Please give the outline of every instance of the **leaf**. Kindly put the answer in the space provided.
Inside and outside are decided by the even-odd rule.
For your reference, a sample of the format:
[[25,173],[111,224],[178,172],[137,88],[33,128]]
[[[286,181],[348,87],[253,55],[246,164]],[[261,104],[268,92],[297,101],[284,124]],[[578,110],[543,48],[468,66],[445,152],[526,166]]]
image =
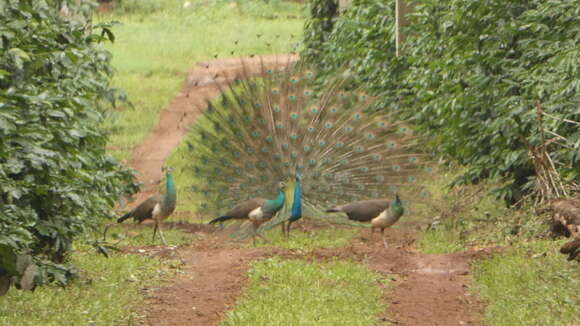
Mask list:
[[101,37],[107,36],[108,40],[114,43],[115,39],[115,37],[111,30],[110,29],[106,27],[102,27]]

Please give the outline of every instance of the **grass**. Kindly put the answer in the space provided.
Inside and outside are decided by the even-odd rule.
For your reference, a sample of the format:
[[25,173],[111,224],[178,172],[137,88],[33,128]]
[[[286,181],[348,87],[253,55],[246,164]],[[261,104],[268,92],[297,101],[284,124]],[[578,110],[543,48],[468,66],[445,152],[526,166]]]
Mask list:
[[433,201],[426,213],[434,217],[430,228],[420,236],[419,247],[425,253],[444,253],[462,251],[467,249],[494,246],[505,247],[505,251],[490,259],[477,261],[473,264],[474,286],[476,294],[480,295],[487,303],[484,315],[487,324],[496,325],[571,325],[580,323],[580,298],[578,294],[580,269],[576,263],[566,261],[566,256],[559,253],[559,248],[566,240],[553,241],[547,238],[549,217],[535,214],[531,205],[518,210],[505,208],[504,203],[488,195],[491,184],[483,184],[476,186],[464,186],[451,190],[442,186],[451,180],[456,173],[442,171],[439,178],[433,184]]
[[478,262],[475,266],[474,275],[475,281],[479,288],[479,294],[488,302],[484,316],[490,325],[580,325],[580,296],[578,291],[580,284],[578,277],[580,270],[576,262],[566,262],[563,255],[558,252],[559,247],[564,242],[560,241],[541,240],[517,247],[505,254],[501,254],[491,259]]
[[267,247],[272,246],[308,252],[318,248],[335,248],[344,247],[350,241],[357,231],[355,228],[345,228],[330,226],[322,228],[311,229],[305,232],[299,228],[301,221],[292,224],[292,228],[289,239],[286,239],[281,232],[281,227],[277,227],[264,234],[273,243],[269,244],[259,241],[257,247]]
[[109,259],[100,255],[96,255],[94,249],[87,247],[81,247],[72,254],[72,262],[81,272],[81,277],[65,288],[53,286],[45,286],[37,288],[35,292],[12,290],[5,296],[0,298],[0,325],[34,326],[39,325],[136,325],[144,316],[143,306],[144,300],[141,294],[141,288],[153,285],[166,269],[165,264],[154,258],[135,255],[112,254]]
[[[159,236],[158,233],[154,243],[152,239],[154,224],[143,225],[133,225],[129,226],[125,225],[115,225],[110,228],[107,233],[107,241],[111,243],[118,243],[118,246],[122,247],[127,246],[143,246],[155,244],[156,245],[163,245]],[[194,234],[184,232],[177,229],[169,229],[165,226],[162,230],[165,239],[169,245],[177,246],[190,243],[197,238]],[[128,224],[132,222],[125,222]]]
[[[134,108],[125,107],[113,112],[105,126],[110,133],[109,151],[118,159],[126,161],[131,158],[130,152],[133,147],[140,143],[158,121],[159,112],[175,96],[182,86],[187,71],[196,62],[213,59],[216,54],[219,58],[255,54],[290,52],[292,41],[300,38],[303,21],[302,17],[303,6],[272,0],[269,5],[257,0],[239,2],[237,6],[230,2],[218,1],[206,6],[203,1],[192,1],[192,6],[186,9],[182,9],[183,1],[159,0],[155,1],[128,1],[121,13],[112,13],[99,16],[97,21],[121,21],[114,29],[116,39],[115,43],[107,46],[113,55],[113,65],[117,73],[113,80],[114,86],[125,90]],[[291,34],[297,35],[291,39]]]
[[377,285],[379,278],[365,267],[354,263],[339,261],[328,263],[309,263],[299,260],[284,260],[274,257],[254,263],[249,272],[250,283],[233,311],[228,312],[221,325],[310,325],[315,324],[319,326],[330,325],[374,325],[378,322],[377,315],[384,310],[381,300],[382,291]]

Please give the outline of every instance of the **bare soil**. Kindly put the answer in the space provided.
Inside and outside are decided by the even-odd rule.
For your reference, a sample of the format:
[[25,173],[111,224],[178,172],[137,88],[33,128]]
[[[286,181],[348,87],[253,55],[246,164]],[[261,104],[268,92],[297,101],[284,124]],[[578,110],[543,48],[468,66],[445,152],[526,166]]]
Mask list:
[[[192,245],[181,247],[150,246],[138,248],[127,248],[126,252],[172,257],[174,251],[178,251],[185,264],[177,275],[169,279],[159,288],[148,291],[147,324],[158,326],[197,325],[216,325],[223,319],[224,313],[233,307],[247,281],[246,274],[249,264],[253,261],[273,255],[292,258],[324,260],[336,257],[367,264],[371,269],[390,279],[393,286],[384,290],[384,295],[388,308],[380,317],[382,321],[399,325],[465,325],[480,324],[483,305],[478,299],[468,293],[470,278],[470,261],[490,253],[483,251],[473,251],[450,254],[423,254],[414,250],[417,224],[402,221],[397,229],[386,230],[389,247],[385,249],[378,235],[370,240],[368,230],[362,230],[347,247],[336,249],[319,249],[307,254],[279,248],[240,248],[240,245],[213,233],[212,227],[186,223],[167,223],[166,227],[176,227],[188,232],[202,234]],[[219,93],[219,86],[213,81],[226,82],[228,76],[240,75],[245,68],[250,72],[260,67],[260,59],[247,59],[243,69],[239,58],[201,63],[189,73],[187,81],[182,90],[162,112],[159,124],[134,152],[131,166],[139,172],[139,180],[145,184],[145,190],[136,196],[134,205],[154,193],[162,176],[161,167],[188,131],[208,101]],[[267,65],[283,65],[298,58],[291,56],[268,56],[261,59]],[[302,221],[297,224],[297,232],[320,227],[316,222]]]

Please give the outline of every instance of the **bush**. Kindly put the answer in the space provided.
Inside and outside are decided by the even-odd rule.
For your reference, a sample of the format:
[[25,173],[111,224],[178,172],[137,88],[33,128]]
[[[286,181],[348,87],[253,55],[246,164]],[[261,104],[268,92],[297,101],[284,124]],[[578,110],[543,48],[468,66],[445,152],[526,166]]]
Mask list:
[[0,293],[5,291],[11,277],[16,277],[16,284],[30,288],[37,284],[56,280],[63,284],[71,273],[69,268],[61,265],[71,249],[72,241],[88,229],[96,227],[102,219],[108,217],[118,195],[123,192],[131,192],[136,189],[131,172],[123,168],[105,153],[106,135],[99,129],[107,109],[119,99],[119,92],[109,87],[110,67],[110,54],[97,46],[106,36],[113,38],[106,25],[93,26],[103,34],[92,34],[81,20],[65,20],[59,14],[55,1],[5,1],[0,6],[0,230]]
[[[465,0],[425,0],[415,7],[410,26],[404,30],[409,35],[405,44],[406,56],[398,58],[394,56],[394,2],[385,0],[359,0],[352,3],[350,9],[336,21],[328,40],[322,44],[310,43],[305,45],[317,48],[304,50],[308,54],[315,50],[320,53],[315,63],[325,74],[331,74],[347,62],[360,83],[381,97],[382,106],[399,112],[404,118],[413,118],[418,129],[430,137],[433,149],[442,156],[468,166],[469,170],[454,183],[476,183],[483,179],[499,177],[506,183],[495,192],[512,204],[534,189],[536,180],[534,167],[528,155],[528,144],[539,146],[541,141],[535,107],[539,105],[546,114],[543,125],[551,139],[547,149],[563,179],[570,184],[580,182],[580,133],[577,125],[564,120],[580,121],[580,70],[580,50],[577,45],[580,28],[580,8],[574,0],[558,1],[522,0],[481,2]],[[310,26],[305,35],[314,32]]]

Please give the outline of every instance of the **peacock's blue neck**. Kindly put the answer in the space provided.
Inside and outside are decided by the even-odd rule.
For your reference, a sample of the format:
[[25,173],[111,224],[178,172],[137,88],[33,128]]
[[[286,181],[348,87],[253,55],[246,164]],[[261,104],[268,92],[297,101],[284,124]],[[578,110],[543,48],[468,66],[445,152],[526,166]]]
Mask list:
[[295,186],[293,201],[293,204],[291,210],[291,220],[296,220],[300,218],[301,218],[301,195],[300,182],[301,181],[297,180]]

